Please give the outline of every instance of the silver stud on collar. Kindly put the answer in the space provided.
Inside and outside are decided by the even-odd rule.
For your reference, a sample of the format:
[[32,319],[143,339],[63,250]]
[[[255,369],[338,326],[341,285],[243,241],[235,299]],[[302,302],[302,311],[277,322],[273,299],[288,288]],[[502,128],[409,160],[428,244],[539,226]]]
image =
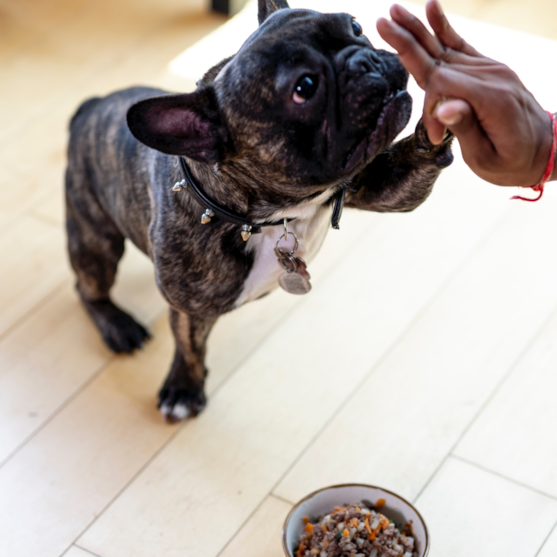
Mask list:
[[253,227],[247,224],[243,224],[241,231],[241,235],[244,241],[247,241],[250,237],[252,233],[251,231]]
[[209,209],[205,209],[207,210],[202,214],[201,219],[201,224],[206,224],[210,222],[211,222],[211,218],[214,217],[214,213]]
[[180,181],[175,183],[171,190],[174,192],[179,192],[183,190],[187,185],[187,183],[185,179],[183,179]]

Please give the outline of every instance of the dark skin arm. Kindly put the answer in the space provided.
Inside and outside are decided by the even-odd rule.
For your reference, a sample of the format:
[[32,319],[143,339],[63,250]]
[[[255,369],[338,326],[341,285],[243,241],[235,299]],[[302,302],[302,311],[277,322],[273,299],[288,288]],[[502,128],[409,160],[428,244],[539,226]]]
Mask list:
[[[465,161],[478,176],[491,183],[507,186],[533,186],[541,180],[550,158],[553,137],[550,117],[542,108],[513,71],[503,64],[485,57],[464,41],[450,25],[437,0],[430,0],[426,8],[428,20],[435,34],[431,34],[419,20],[402,7],[396,5],[391,8],[392,22],[381,18],[376,25],[384,40],[397,50],[404,65],[426,92],[423,120],[432,144],[440,143],[447,128],[458,138]],[[557,180],[557,168],[550,179]]]

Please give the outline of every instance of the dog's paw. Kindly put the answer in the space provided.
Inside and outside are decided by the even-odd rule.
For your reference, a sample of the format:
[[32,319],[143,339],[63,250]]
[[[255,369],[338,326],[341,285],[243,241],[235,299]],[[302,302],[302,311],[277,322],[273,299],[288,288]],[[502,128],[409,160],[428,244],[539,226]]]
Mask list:
[[109,348],[116,353],[131,353],[136,349],[140,349],[143,345],[145,340],[150,338],[149,332],[132,317],[116,306],[109,300],[101,300],[93,302],[85,302],[86,307],[98,328],[105,343]]
[[165,420],[170,423],[174,423],[185,419],[191,416],[195,416],[202,411],[206,404],[206,397],[202,390],[193,392],[187,389],[164,386],[159,393],[159,402],[158,407]]
[[117,353],[131,353],[135,350],[141,348],[146,340],[150,338],[150,334],[143,326],[138,323],[130,316],[125,314],[116,322],[111,323],[103,333],[103,339],[110,349]]

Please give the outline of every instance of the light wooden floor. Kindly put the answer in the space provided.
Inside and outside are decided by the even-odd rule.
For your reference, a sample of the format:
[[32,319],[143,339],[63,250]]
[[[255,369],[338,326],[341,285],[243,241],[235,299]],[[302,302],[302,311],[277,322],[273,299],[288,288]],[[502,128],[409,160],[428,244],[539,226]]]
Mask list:
[[[170,362],[172,345],[163,301],[155,289],[151,264],[131,246],[122,265],[115,298],[151,328],[155,337],[142,352],[130,357],[114,357],[103,346],[75,296],[65,254],[61,189],[67,119],[82,98],[139,82],[189,91],[197,72],[235,48],[256,25],[253,6],[195,47],[186,50],[225,20],[205,13],[203,0],[0,0],[0,402],[0,556],[13,557],[194,557],[280,557],[279,528],[291,505],[315,488],[339,482],[360,481],[391,488],[416,503],[429,525],[433,540],[432,557],[557,556],[557,188],[536,205],[509,201],[510,191],[487,186],[470,173],[459,158],[442,176],[430,201],[410,215],[345,214],[340,232],[332,232],[312,270],[314,291],[302,300],[280,292],[222,318],[210,340],[209,406],[200,417],[181,426],[164,425],[155,407],[155,395]],[[552,76],[557,44],[557,7],[552,0],[453,0],[446,5],[474,21],[456,17],[455,24],[480,49],[513,65],[546,108],[557,111],[557,79]],[[374,20],[388,11],[386,0],[310,0],[291,4],[354,13],[375,43]]]

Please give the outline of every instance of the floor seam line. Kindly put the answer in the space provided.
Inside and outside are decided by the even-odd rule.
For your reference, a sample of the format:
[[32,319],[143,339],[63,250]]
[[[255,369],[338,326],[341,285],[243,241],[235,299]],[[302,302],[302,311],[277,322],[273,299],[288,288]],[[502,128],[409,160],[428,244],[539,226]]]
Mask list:
[[542,544],[537,552],[534,557],[538,557],[553,533],[556,530],[557,526],[557,520],[554,525],[551,529],[546,537],[542,543]]
[[60,556],[60,557],[64,557],[73,547],[75,547],[85,552],[94,557],[101,557],[100,555],[74,543],[72,543]]
[[480,464],[457,455],[452,454],[448,457],[471,466],[502,479],[533,492],[557,502],[557,496],[550,494],[539,489],[524,483],[509,476],[503,474]]
[[68,277],[64,277],[59,283],[48,292],[38,301],[18,318],[4,331],[0,335],[0,344],[9,336],[27,321],[34,314],[44,307],[52,297],[56,295],[64,287]]
[[260,509],[271,494],[270,490],[264,496],[261,500],[249,514],[238,528],[217,553],[215,557],[220,557],[233,541],[240,533],[247,524]]
[[290,501],[285,498],[271,492],[269,496],[274,498],[280,501],[288,504],[292,506],[293,506],[296,504]]
[[99,375],[113,362],[117,355],[111,355],[88,379],[55,409],[51,415],[47,417],[43,423],[41,424],[26,438],[6,457],[0,462],[0,470],[13,458],[49,424],[68,406],[91,384],[92,384]]

